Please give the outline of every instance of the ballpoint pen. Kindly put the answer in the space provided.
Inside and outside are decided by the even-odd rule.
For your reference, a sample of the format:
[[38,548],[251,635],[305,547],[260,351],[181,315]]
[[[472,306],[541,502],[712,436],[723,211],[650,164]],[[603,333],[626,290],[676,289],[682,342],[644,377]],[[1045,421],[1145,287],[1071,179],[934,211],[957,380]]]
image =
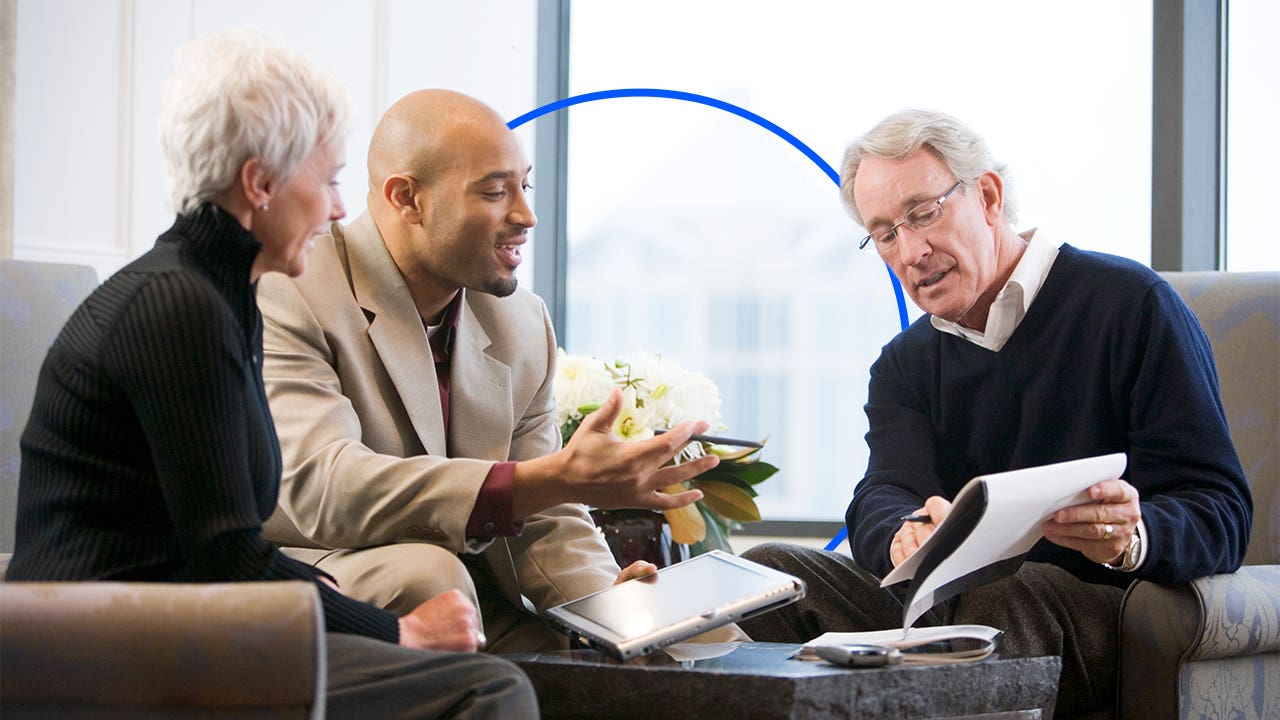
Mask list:
[[[719,445],[725,445],[756,448],[763,448],[763,443],[756,441],[723,437],[709,435],[695,434],[690,437],[690,442],[702,442]],[[664,434],[667,430],[655,430],[655,435]]]
[[927,523],[932,522],[931,516],[927,515],[909,515],[900,517],[899,520],[903,522],[916,522]]

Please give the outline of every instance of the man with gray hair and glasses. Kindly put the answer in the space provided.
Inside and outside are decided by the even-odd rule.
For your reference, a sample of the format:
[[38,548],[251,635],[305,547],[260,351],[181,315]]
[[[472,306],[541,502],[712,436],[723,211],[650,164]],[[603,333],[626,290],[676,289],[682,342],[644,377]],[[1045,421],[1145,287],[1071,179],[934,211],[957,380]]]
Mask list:
[[[974,476],[1118,452],[1128,455],[1126,473],[1088,488],[1092,503],[1062,509],[1040,527],[1044,536],[1015,573],[936,605],[917,625],[981,623],[1004,630],[1000,651],[1008,657],[1054,655],[1064,659],[1056,714],[1108,713],[1115,707],[1119,609],[1124,590],[1135,578],[1173,584],[1240,567],[1251,530],[1252,500],[1223,415],[1211,348],[1195,317],[1161,276],[1136,262],[1051,241],[1043,229],[1018,232],[1004,167],[994,161],[984,140],[959,121],[942,113],[909,109],[886,118],[847,150],[841,170],[841,194],[854,219],[868,231],[860,246],[875,249],[925,315],[887,344],[871,369],[867,402],[869,462],[846,513],[852,556],[780,544],[757,546],[743,555],[804,578],[810,591],[802,602],[741,623],[757,641],[804,642],[826,632],[888,629],[901,626],[903,585],[881,590],[878,579],[911,556],[950,512],[952,497]],[[904,521],[917,513],[928,522]]]

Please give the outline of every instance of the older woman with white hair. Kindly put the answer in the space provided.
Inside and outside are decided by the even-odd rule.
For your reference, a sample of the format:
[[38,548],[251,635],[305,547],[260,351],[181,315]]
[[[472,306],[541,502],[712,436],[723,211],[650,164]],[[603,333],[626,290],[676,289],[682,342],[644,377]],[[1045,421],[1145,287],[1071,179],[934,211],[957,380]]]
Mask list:
[[277,505],[281,455],[261,380],[262,324],[255,297],[257,279],[265,272],[303,273],[312,237],[345,214],[336,189],[349,113],[346,93],[331,76],[259,31],[239,30],[207,36],[184,47],[166,85],[160,135],[176,220],[150,251],[109,278],[74,313],[49,351],[39,377],[32,414],[23,435],[15,551],[5,580],[127,580],[197,582],[305,579],[318,584],[328,633],[328,711],[330,716],[461,717],[537,717],[536,701],[527,680],[515,666],[496,657],[472,654],[481,642],[475,608],[456,591],[436,596],[402,618],[344,596],[311,567],[287,558],[263,539],[260,526]]

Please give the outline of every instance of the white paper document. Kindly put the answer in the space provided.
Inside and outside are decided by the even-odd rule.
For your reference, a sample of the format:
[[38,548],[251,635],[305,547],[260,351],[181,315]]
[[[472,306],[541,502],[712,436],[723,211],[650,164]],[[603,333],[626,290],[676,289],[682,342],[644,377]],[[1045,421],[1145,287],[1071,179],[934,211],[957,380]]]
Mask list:
[[1120,477],[1127,464],[1125,453],[1113,454],[975,477],[962,488],[953,501],[951,512],[919,550],[882,579],[881,587],[912,580],[904,607],[903,628],[908,628],[936,603],[1014,572],[1041,536],[1040,525],[1061,508],[1092,502],[1085,491],[1098,482]]
[[[835,646],[860,644],[883,645],[906,651],[903,656],[905,664],[935,664],[978,660],[988,656],[994,649],[1002,631],[986,625],[947,625],[941,626],[861,632],[827,632],[804,645],[794,656],[798,659],[817,660],[816,648],[820,646]],[[914,648],[943,641],[969,641],[966,648],[916,653],[909,652]]]

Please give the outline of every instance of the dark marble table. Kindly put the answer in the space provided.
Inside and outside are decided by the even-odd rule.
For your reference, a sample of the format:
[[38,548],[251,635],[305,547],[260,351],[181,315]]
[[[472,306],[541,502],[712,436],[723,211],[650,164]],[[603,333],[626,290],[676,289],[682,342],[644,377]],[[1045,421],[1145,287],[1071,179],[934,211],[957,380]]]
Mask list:
[[824,718],[1024,718],[1051,717],[1060,669],[1059,657],[1002,659],[995,656],[974,663],[859,669],[840,668],[823,662],[788,659],[799,646],[773,643],[743,643],[727,654],[710,659],[678,662],[664,652],[622,663],[588,650],[503,655],[527,672],[536,689],[544,718],[669,718],[759,720],[778,718],[816,720]]

